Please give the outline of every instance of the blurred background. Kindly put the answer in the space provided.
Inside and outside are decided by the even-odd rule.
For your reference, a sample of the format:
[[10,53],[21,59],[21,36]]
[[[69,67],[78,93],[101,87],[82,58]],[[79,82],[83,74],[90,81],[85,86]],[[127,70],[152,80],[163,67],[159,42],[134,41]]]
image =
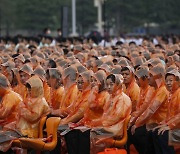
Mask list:
[[[104,0],[100,0],[101,2],[102,11],[101,12],[103,33],[112,36],[118,36],[124,34],[130,35],[163,34],[180,34],[180,0]],[[72,0],[0,0],[0,36],[14,36],[18,34],[29,36],[40,34],[44,28],[48,27],[51,31],[54,37],[57,33],[57,29],[62,30],[65,36],[69,36],[72,32]],[[75,2],[76,6],[75,10],[76,14],[76,32],[81,36],[86,36],[89,32],[94,31],[98,31],[98,8],[96,2],[93,0],[76,0]]]

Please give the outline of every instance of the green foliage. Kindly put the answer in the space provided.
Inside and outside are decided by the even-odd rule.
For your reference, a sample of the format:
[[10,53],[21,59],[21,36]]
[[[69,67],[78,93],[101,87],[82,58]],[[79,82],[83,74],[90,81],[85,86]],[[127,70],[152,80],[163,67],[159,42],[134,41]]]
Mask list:
[[[142,26],[146,23],[155,23],[159,24],[162,28],[180,28],[180,0],[106,0],[105,7],[106,28],[114,27],[119,33],[129,31],[134,27]],[[61,6],[69,6],[69,24],[71,24],[71,0],[8,0],[0,0],[0,14],[1,28],[7,28],[7,26],[12,29],[17,29],[36,30],[40,31],[45,27],[50,27],[53,31],[61,26]],[[77,21],[78,33],[82,34],[88,31],[93,28],[97,20],[97,9],[94,5],[94,0],[76,0],[77,12]]]

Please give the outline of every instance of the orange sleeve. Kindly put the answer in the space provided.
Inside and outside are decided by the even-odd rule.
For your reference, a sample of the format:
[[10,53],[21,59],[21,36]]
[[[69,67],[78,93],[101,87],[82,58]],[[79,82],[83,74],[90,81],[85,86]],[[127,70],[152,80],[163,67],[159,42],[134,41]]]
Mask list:
[[69,123],[70,122],[77,122],[83,118],[84,114],[84,113],[87,109],[89,104],[88,100],[88,96],[90,95],[86,94],[86,96],[82,95],[83,99],[82,102],[78,102],[80,103],[76,108],[74,111],[75,112],[70,113],[67,117],[62,120],[62,123],[65,124]]
[[176,128],[180,129],[180,113],[170,119],[167,123],[171,130],[172,129],[178,129]]
[[107,125],[107,123],[110,127],[110,125],[114,125],[115,124],[121,120],[125,120],[123,119],[127,117],[126,116],[130,114],[132,107],[131,101],[129,97],[127,95],[123,94],[119,97],[118,98],[118,102],[116,102],[116,99],[114,103],[116,103],[115,107],[113,107],[113,109],[104,114],[106,116],[102,117],[103,122],[102,120],[102,123]]
[[70,89],[69,89],[65,92],[65,96],[63,97],[63,101],[60,107],[61,108],[64,110],[65,109],[69,106],[72,105],[70,104],[74,102],[74,100],[76,100],[78,93],[78,89],[76,85],[72,86],[74,87],[70,87]]
[[137,120],[135,124],[137,126],[141,126],[147,122],[151,117],[158,109],[161,105],[167,98],[167,96],[168,98],[167,93],[165,88],[162,88],[158,90],[156,95],[155,96],[155,97],[149,105],[148,107]]
[[170,101],[168,105],[168,112],[167,121],[170,117],[171,118],[175,116],[179,113],[180,113],[180,87],[172,96],[170,99]]
[[48,104],[50,105],[51,101],[50,92],[50,87],[48,85],[44,84],[44,96]]
[[49,112],[49,107],[47,103],[44,98],[43,99],[39,99],[36,103],[35,101],[35,105],[33,105],[33,107],[26,108],[26,107],[21,109],[21,116],[28,121],[32,123],[40,119],[43,115],[47,115]]
[[137,118],[146,110],[149,105],[150,101],[151,101],[153,96],[154,96],[155,90],[153,87],[150,87],[145,97],[144,102],[142,102],[142,103],[138,109],[132,113],[132,116],[136,118]]
[[9,116],[20,102],[21,100],[22,102],[21,98],[15,95],[12,95],[14,94],[10,92],[10,93],[4,96],[3,101],[1,105],[0,112],[0,119],[3,119]]
[[136,109],[136,105],[139,100],[140,96],[140,89],[138,85],[136,84],[130,89],[129,96],[131,98],[132,104],[132,111],[135,111]]

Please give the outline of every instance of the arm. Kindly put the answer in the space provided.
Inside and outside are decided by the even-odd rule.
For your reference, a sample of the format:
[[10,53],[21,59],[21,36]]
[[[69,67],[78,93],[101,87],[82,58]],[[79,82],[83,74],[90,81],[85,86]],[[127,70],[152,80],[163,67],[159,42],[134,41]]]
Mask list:
[[163,102],[165,102],[168,96],[167,95],[166,91],[165,91],[162,89],[160,89],[155,96],[155,97],[152,101],[148,107],[141,115],[137,120],[135,124],[137,128],[138,127],[144,125],[152,116],[159,108]]
[[76,109],[78,110],[76,110],[61,121],[61,124],[66,124],[70,122],[76,122],[82,119],[84,115],[84,112],[87,110],[88,106],[88,100],[87,99],[80,105],[81,106]]
[[0,114],[0,119],[4,119],[3,120],[9,116],[13,111],[13,109],[14,111],[17,105],[18,105],[21,100],[17,98],[14,97],[16,96],[10,95],[6,95],[3,100],[2,105],[1,103]]
[[41,100],[38,100],[32,108],[31,107],[29,108],[22,108],[21,111],[21,116],[28,121],[32,123],[40,119],[43,115],[47,115],[49,112],[49,106],[48,106],[46,101],[45,103],[43,99],[39,99]]
[[[130,101],[129,97],[125,96],[120,97],[122,98],[118,98],[118,101],[114,107],[109,112],[104,114],[105,115],[102,119],[103,126],[110,126],[115,124],[122,120],[124,120],[125,117],[130,114],[132,107],[131,101]],[[116,103],[116,100],[115,101]]]
[[13,108],[9,108],[3,107],[0,109],[0,119],[4,120],[7,116],[8,118],[8,116],[11,112],[11,109]]
[[167,124],[170,128],[171,129],[179,128],[180,126],[180,113],[178,114],[177,115],[170,119],[169,120],[168,122],[167,120]]

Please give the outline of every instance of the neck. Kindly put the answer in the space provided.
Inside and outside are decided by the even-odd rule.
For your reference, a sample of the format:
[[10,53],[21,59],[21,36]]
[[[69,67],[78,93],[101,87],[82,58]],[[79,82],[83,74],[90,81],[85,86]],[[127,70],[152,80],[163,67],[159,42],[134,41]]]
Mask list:
[[157,80],[156,78],[156,88],[158,88],[162,85],[163,81],[163,79],[162,78],[158,78]]
[[0,92],[0,97],[3,97],[8,91],[9,90],[4,90]]
[[122,92],[122,87],[117,87],[114,91],[115,92],[112,92],[113,97],[115,94],[116,96]]
[[125,83],[126,88],[129,88],[127,87],[131,84],[129,83]]
[[144,83],[141,87],[143,89],[147,89],[149,85],[148,83]]
[[174,93],[178,88],[179,90],[179,85],[177,84],[175,85],[174,85],[172,89],[172,93]]
[[135,80],[136,79],[132,78],[129,83],[125,83],[126,88],[128,88]]

